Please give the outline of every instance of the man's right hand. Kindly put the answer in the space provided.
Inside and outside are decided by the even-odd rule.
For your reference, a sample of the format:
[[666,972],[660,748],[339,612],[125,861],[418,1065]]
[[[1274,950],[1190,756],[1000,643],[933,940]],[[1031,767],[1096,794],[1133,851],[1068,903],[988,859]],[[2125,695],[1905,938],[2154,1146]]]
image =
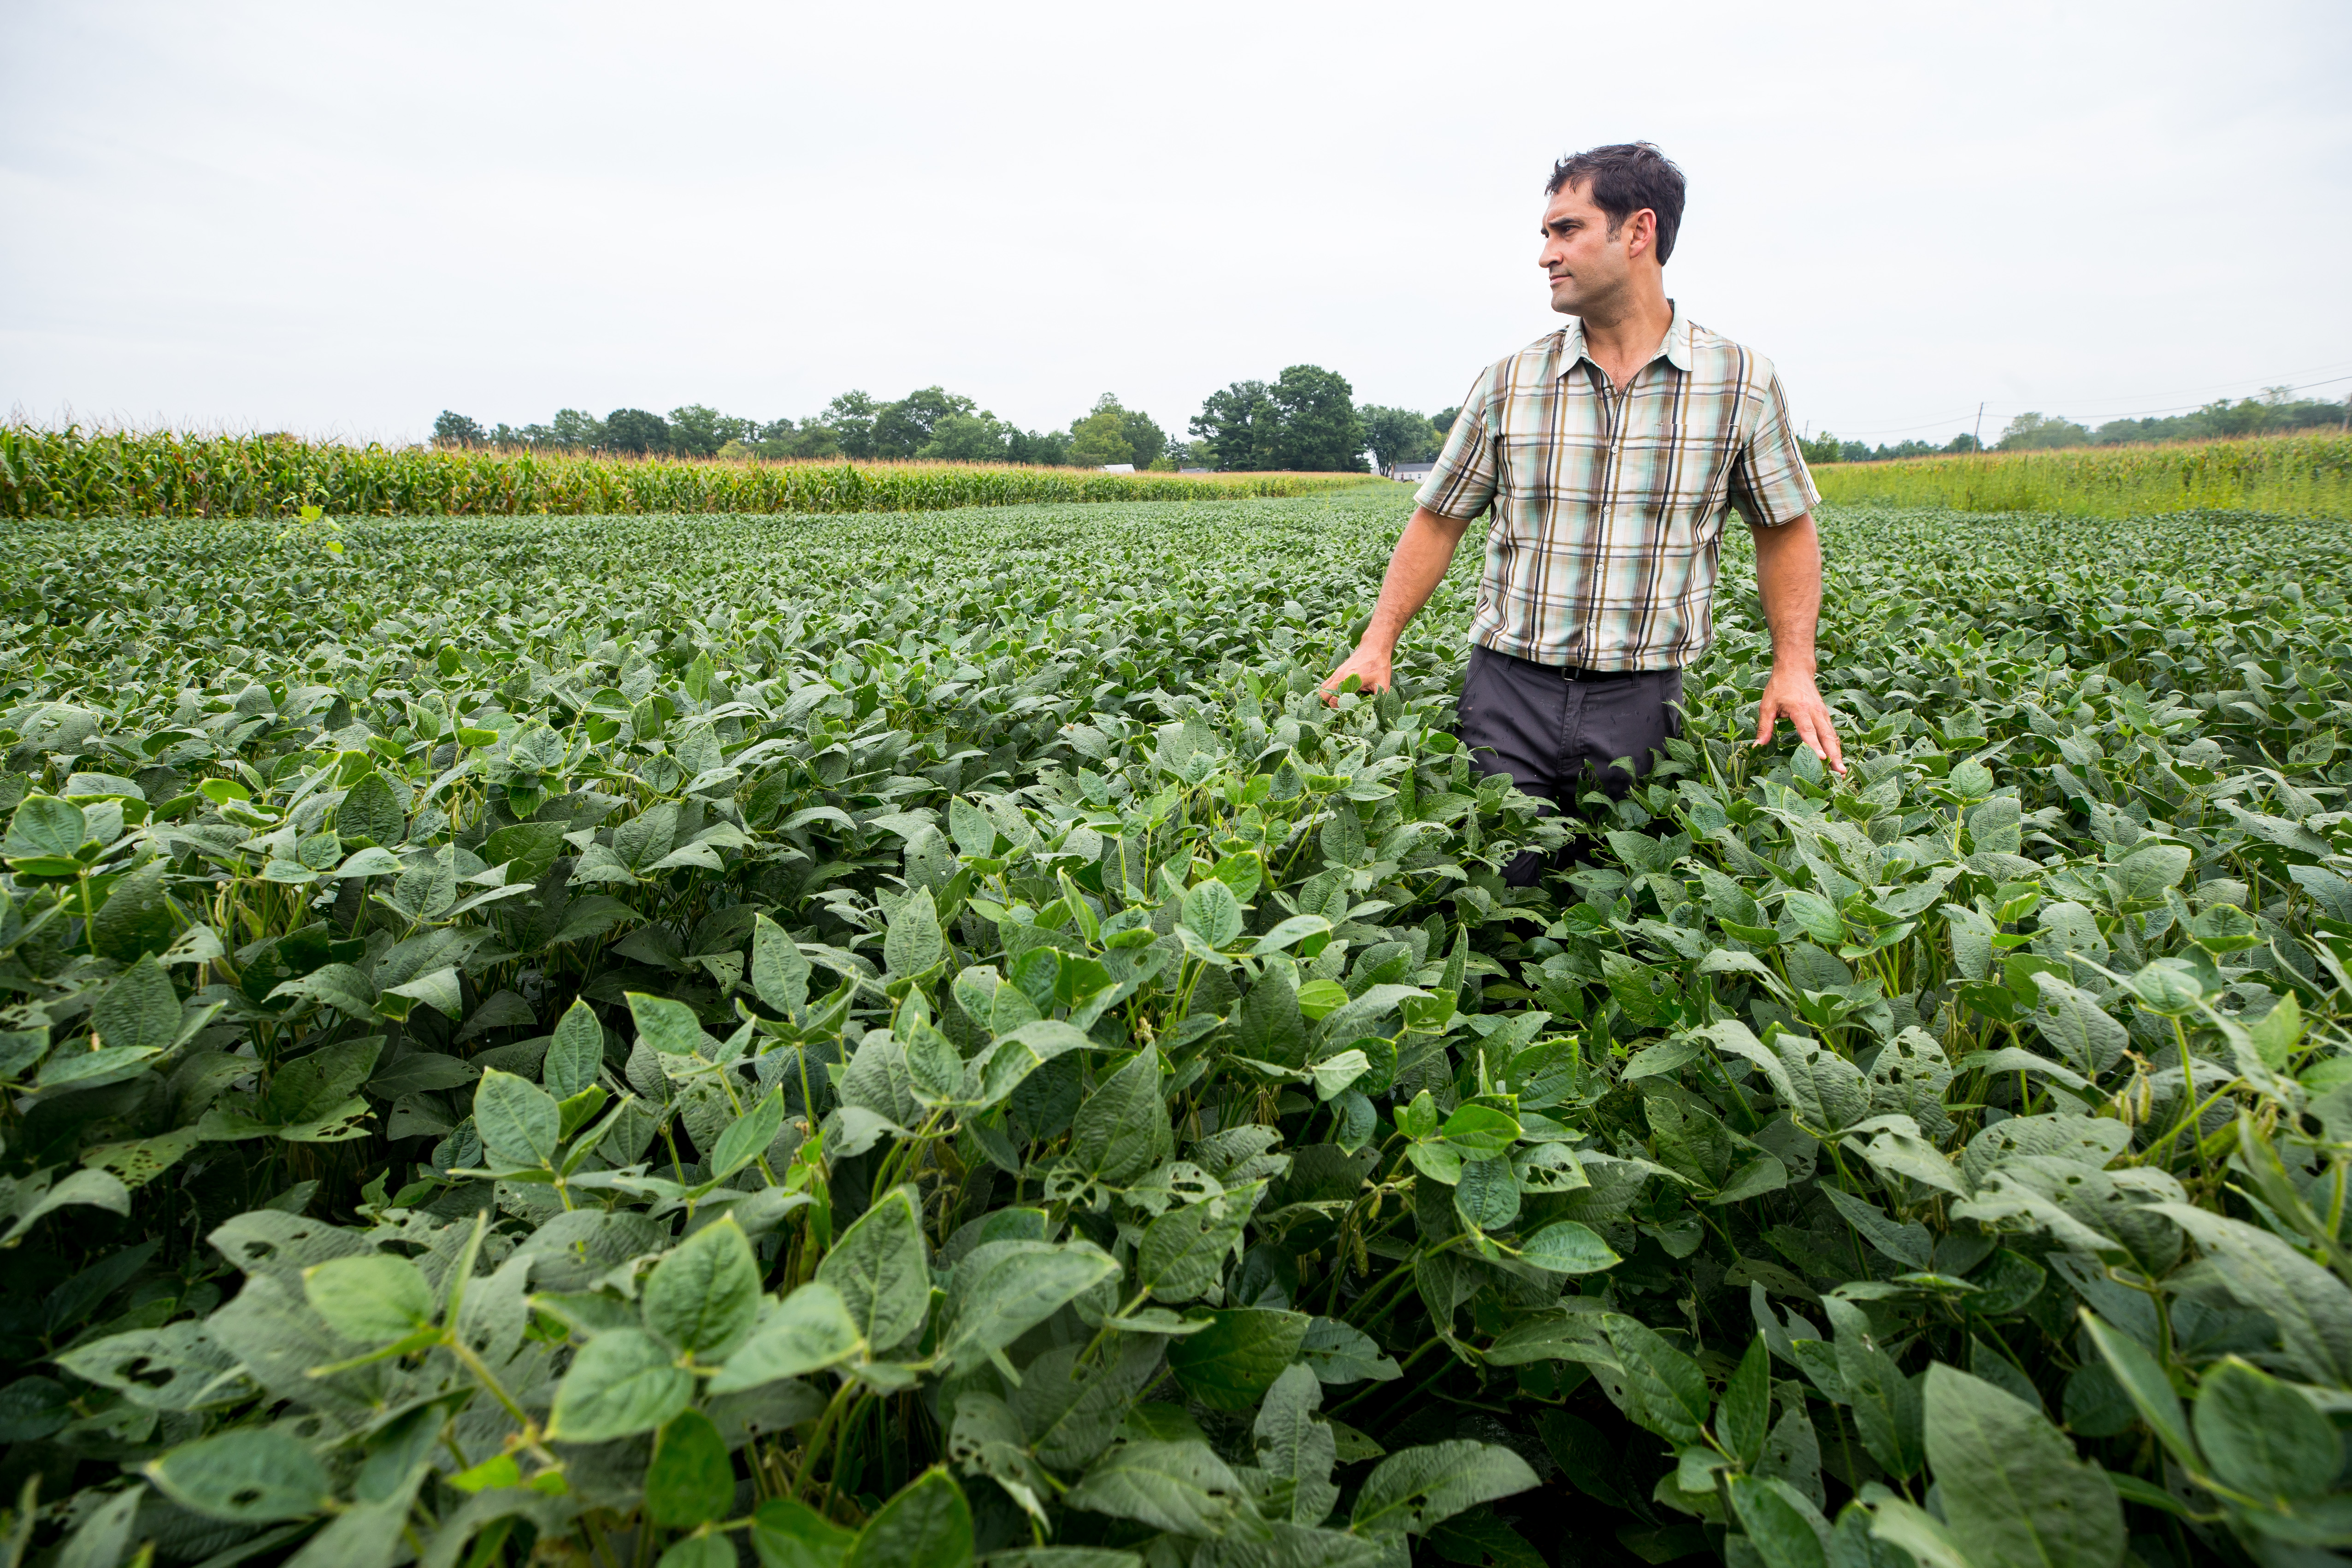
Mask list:
[[1326,704],[1335,703],[1340,685],[1351,675],[1360,678],[1360,691],[1376,693],[1388,689],[1392,679],[1391,653],[1364,644],[1360,644],[1321,685],[1318,690]]

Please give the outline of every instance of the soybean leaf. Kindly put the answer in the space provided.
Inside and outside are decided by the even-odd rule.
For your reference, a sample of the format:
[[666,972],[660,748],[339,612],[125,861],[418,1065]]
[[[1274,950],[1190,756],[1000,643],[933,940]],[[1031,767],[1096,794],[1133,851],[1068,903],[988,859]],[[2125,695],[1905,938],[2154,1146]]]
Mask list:
[[713,1394],[725,1394],[819,1370],[847,1359],[860,1344],[859,1332],[837,1290],[823,1280],[813,1280],[793,1291],[772,1312],[760,1321],[749,1340],[731,1352],[708,1387]]
[[867,1521],[849,1548],[843,1568],[963,1568],[973,1557],[974,1536],[971,1514],[960,1486],[943,1467],[933,1467],[884,1504]]
[[623,1327],[598,1333],[576,1352],[572,1364],[556,1389],[548,1432],[550,1438],[579,1443],[594,1443],[656,1429],[687,1406],[693,1394],[693,1375],[676,1364],[672,1352],[641,1330]]
[[521,1077],[493,1068],[486,1069],[474,1095],[474,1126],[485,1150],[512,1166],[549,1166],[560,1142],[562,1115],[555,1098]]
[[937,1352],[950,1372],[971,1370],[1058,1310],[1061,1307],[1118,1274],[1120,1266],[1109,1255],[1091,1247],[1013,1239],[983,1243],[958,1262],[950,1277]]
[[2076,1459],[2073,1445],[2037,1412],[1993,1385],[1939,1362],[1926,1373],[1926,1452],[1939,1489],[1950,1540],[1969,1562],[1979,1564],[2040,1563],[2114,1564],[2123,1553],[2124,1526],[2119,1502],[2103,1470]]
[[1250,1408],[1275,1385],[1298,1352],[1310,1320],[1302,1313],[1252,1307],[1214,1311],[1206,1329],[1171,1342],[1168,1352],[1171,1369],[1186,1392],[1213,1409],[1237,1411]]
[[147,1477],[173,1501],[207,1517],[243,1525],[315,1516],[331,1501],[331,1484],[324,1468],[305,1445],[280,1427],[240,1427],[174,1448],[146,1467]]
[[719,1363],[750,1334],[758,1315],[761,1279],[747,1237],[731,1214],[697,1231],[656,1265],[645,1284],[643,1311],[646,1327],[669,1343],[706,1363]]
[[909,1191],[902,1186],[885,1194],[837,1239],[818,1268],[817,1278],[836,1289],[862,1337],[878,1354],[898,1344],[920,1328],[929,1310],[930,1281],[920,1217]]
[[425,1279],[415,1264],[404,1258],[380,1252],[331,1259],[303,1270],[304,1293],[313,1309],[342,1337],[371,1347],[402,1338],[433,1324],[436,1305]]
[[701,1412],[689,1409],[679,1413],[660,1428],[653,1457],[645,1476],[645,1506],[647,1519],[657,1527],[684,1530],[724,1519],[731,1510],[736,1489],[731,1458],[715,1425]]
[[593,1011],[584,1000],[576,998],[557,1024],[542,1063],[541,1081],[557,1101],[567,1100],[595,1084],[604,1059],[604,1031]]
[[1222,1534],[1234,1516],[1248,1506],[1242,1481],[1202,1441],[1131,1441],[1115,1449],[1093,1465],[1064,1500],[1070,1507],[1138,1521],[1157,1530],[1185,1536],[1213,1537]]
[[1435,1523],[1472,1507],[1532,1488],[1538,1480],[1525,1460],[1508,1447],[1460,1439],[1402,1450],[1382,1460],[1367,1478],[1352,1509],[1351,1525],[1358,1532],[1378,1536],[1425,1533]]

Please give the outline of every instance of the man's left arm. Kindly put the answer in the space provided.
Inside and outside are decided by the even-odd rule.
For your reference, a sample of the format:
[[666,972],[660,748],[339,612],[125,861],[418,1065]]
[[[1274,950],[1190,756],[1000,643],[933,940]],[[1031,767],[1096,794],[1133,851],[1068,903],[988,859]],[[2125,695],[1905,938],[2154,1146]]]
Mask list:
[[1805,744],[1837,773],[1844,773],[1840,743],[1832,718],[1816,685],[1815,638],[1822,596],[1822,558],[1817,531],[1811,513],[1780,526],[1752,526],[1759,593],[1772,637],[1773,664],[1760,704],[1756,745],[1768,744],[1779,718],[1788,718]]

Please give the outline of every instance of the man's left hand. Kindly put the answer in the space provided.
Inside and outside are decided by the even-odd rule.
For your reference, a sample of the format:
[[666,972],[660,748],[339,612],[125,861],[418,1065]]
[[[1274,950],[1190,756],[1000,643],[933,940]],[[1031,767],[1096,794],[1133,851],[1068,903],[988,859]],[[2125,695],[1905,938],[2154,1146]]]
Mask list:
[[1756,746],[1769,744],[1778,720],[1784,717],[1791,722],[1800,739],[1835,773],[1843,775],[1844,769],[1839,740],[1832,720],[1812,675],[1775,665],[1761,699]]

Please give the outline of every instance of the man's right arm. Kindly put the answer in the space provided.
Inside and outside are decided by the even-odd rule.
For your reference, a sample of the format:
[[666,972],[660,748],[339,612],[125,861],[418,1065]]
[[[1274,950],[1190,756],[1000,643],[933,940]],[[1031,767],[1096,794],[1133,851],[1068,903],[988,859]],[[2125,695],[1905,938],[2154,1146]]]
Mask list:
[[1392,553],[1370,624],[1350,656],[1320,686],[1327,701],[1349,675],[1360,676],[1362,691],[1378,692],[1391,686],[1393,650],[1405,626],[1427,601],[1444,577],[1470,520],[1449,517],[1424,508],[1417,508]]

